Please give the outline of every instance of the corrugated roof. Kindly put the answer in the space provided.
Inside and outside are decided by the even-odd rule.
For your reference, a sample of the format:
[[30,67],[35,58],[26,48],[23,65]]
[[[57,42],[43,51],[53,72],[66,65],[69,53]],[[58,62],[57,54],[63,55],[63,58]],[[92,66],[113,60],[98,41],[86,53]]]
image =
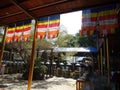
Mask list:
[[97,49],[93,47],[83,47],[73,48],[65,47],[63,48],[55,48],[54,47],[53,52],[97,52]]

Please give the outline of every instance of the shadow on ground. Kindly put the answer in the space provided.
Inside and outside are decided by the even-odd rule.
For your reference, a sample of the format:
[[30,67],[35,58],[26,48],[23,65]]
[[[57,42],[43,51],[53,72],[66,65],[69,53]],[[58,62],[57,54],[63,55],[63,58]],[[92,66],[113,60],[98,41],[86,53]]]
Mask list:
[[[23,88],[23,87],[27,88],[27,83],[28,85],[27,81],[28,82],[27,80],[22,80],[19,75],[15,74],[17,75],[13,74],[8,75],[0,76],[0,84],[1,84],[0,88],[7,88],[5,90],[7,89],[12,90],[12,88],[16,88],[20,87]],[[62,78],[57,78],[56,80],[56,77],[52,77],[54,78],[50,78],[45,80],[36,80],[32,81],[33,83],[32,84],[32,88],[34,89],[38,89],[36,90],[40,89],[43,90],[47,90],[47,89],[52,87],[53,86],[63,85],[67,85],[70,86],[70,81],[66,80],[67,79],[60,77]]]
[[0,88],[5,88],[9,86],[6,85],[0,85]]

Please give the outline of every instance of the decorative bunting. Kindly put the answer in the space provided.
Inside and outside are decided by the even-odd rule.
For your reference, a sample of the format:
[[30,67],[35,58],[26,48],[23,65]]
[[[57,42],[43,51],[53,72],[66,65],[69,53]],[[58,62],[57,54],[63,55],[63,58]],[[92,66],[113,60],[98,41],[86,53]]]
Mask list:
[[16,25],[12,24],[8,26],[6,37],[6,42],[9,43],[13,42],[14,38],[15,30],[15,26]]
[[23,41],[27,41],[29,39],[31,30],[31,20],[28,20],[24,22],[23,29]]
[[22,41],[22,37],[23,27],[23,22],[20,22],[16,24],[16,27],[14,40],[16,42]]
[[[92,10],[83,10],[82,13],[82,30],[80,32],[81,35],[90,35],[89,32],[89,31],[94,32],[95,28],[96,29],[97,15],[96,11],[95,11],[91,9]],[[91,35],[93,34],[92,32]]]
[[50,30],[52,31],[48,31],[48,36],[49,40],[51,38],[56,38],[58,36],[59,32],[59,30],[52,30],[54,31]]
[[100,23],[99,21],[100,29],[100,34],[111,34],[115,33],[115,29],[118,27],[117,14],[116,9],[116,5],[110,5],[112,6],[108,6],[101,8],[101,12],[99,12],[99,19]]
[[6,37],[6,41],[7,43],[15,41],[13,42],[26,41],[27,41],[30,35],[31,27],[31,20],[28,20],[24,22],[20,22],[16,24],[12,24],[8,26],[7,34]]
[[56,38],[58,36],[59,32],[60,19],[60,15],[52,15],[52,16],[40,18],[39,17],[38,22],[37,29],[38,27],[36,34],[37,34],[37,38],[40,39],[46,38],[45,37],[45,35],[48,39],[52,38]]
[[[94,34],[95,30],[99,30],[100,34],[110,34],[115,33],[115,29],[118,27],[117,14],[115,8],[116,10],[116,5],[110,5],[108,6],[107,6],[96,8],[91,9],[87,10],[83,10],[82,15],[82,30],[80,32],[81,35],[88,34],[86,35],[90,35]],[[85,33],[86,32],[88,33]]]
[[38,21],[37,30],[36,35],[38,39],[42,39],[45,38],[47,30],[48,24],[48,17],[42,17],[44,18],[39,18]]
[[[46,36],[48,39],[52,38],[56,38],[58,36],[59,32],[60,19],[60,15],[54,15],[52,16],[40,18],[38,19],[37,30],[36,34],[36,38],[41,39],[45,38]],[[24,22],[20,22],[15,25],[15,24],[9,26],[8,28],[8,32],[6,38],[6,42],[11,42],[15,41],[16,42],[23,41],[27,41],[30,36],[31,26],[31,20],[28,20]]]
[[50,16],[49,19],[49,25],[48,38],[56,38],[57,37],[59,33],[60,19],[60,15],[52,15],[54,16]]

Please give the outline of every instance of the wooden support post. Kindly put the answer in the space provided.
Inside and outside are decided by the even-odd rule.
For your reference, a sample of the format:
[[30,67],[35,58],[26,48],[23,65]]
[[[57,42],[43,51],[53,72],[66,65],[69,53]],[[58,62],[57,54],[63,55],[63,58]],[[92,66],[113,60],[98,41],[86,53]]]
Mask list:
[[103,61],[102,52],[102,48],[100,48],[100,54],[101,66],[101,74],[103,77]]
[[106,53],[107,57],[107,64],[108,76],[108,85],[110,82],[110,63],[109,56],[108,43],[108,38],[106,36],[106,51],[107,55]]
[[98,61],[98,69],[100,72],[100,58],[99,53],[97,57]]
[[25,14],[34,19],[35,19],[35,26],[34,35],[32,49],[31,57],[30,64],[29,72],[28,81],[28,86],[27,90],[30,90],[31,88],[32,79],[33,75],[34,66],[35,58],[36,44],[36,37],[37,23],[37,19],[34,14],[33,16],[33,13],[29,12],[30,11],[26,9],[21,5],[16,1],[18,0],[9,0],[20,9],[25,13],[27,13]]
[[37,20],[35,20],[35,26],[34,35],[32,49],[31,58],[29,72],[28,82],[28,86],[27,90],[30,90],[31,88],[32,79],[33,75],[34,66],[35,58],[36,44],[36,36],[37,24]]
[[5,26],[5,27],[4,31],[5,29],[2,41],[2,45],[0,55],[0,65],[1,67],[1,63],[3,56],[5,44],[5,40],[7,31],[7,26]]
[[12,58],[13,56],[13,48],[10,52],[9,57],[10,55],[10,60],[14,59]]

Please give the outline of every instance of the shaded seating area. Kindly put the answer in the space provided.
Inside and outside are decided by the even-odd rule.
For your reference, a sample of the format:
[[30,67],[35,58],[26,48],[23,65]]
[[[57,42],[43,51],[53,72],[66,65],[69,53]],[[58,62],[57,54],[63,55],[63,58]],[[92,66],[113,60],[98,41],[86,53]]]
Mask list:
[[[40,36],[41,34],[38,32],[40,28],[38,28],[40,23],[37,23],[42,19],[44,19],[48,21],[47,30],[48,31],[48,26],[53,26],[49,24],[55,19],[59,21],[60,17],[58,14],[74,11],[90,8],[92,9],[92,8],[101,6],[114,4],[118,6],[117,7],[115,11],[117,11],[117,15],[118,22],[119,24],[120,10],[120,4],[118,0],[105,0],[101,2],[101,0],[91,0],[87,2],[84,0],[51,0],[36,0],[36,2],[32,0],[2,0],[0,4],[0,26],[3,26],[4,33],[3,38],[1,42],[0,59],[0,67],[4,62],[6,65],[5,74],[8,74],[13,75],[13,73],[22,73],[24,69],[26,69],[25,73],[27,81],[20,83],[18,79],[15,78],[16,76],[9,79],[8,77],[8,80],[5,75],[1,75],[0,81],[2,84],[0,89],[11,89],[11,87],[19,88],[18,86],[23,89],[31,90],[32,87],[32,89],[36,89],[43,88],[41,89],[47,89],[50,87],[51,83],[57,87],[56,83],[59,85],[63,86],[65,85],[62,85],[67,83],[71,88],[67,87],[67,89],[65,87],[65,90],[69,89],[73,88],[73,89],[74,90],[80,90],[82,86],[82,88],[86,88],[86,84],[88,77],[91,82],[90,83],[91,89],[100,90],[109,90],[115,87],[112,87],[111,76],[111,70],[110,66],[116,58],[116,62],[112,65],[112,68],[116,69],[120,66],[118,66],[119,62],[119,51],[120,53],[119,42],[119,25],[112,25],[116,27],[114,35],[113,32],[114,32],[113,28],[108,29],[109,27],[108,25],[106,30],[103,25],[102,31],[98,31],[99,27],[103,21],[97,21],[101,19],[101,18],[97,17],[100,15],[96,14],[97,18],[93,19],[83,20],[85,21],[94,20],[97,22],[93,23],[87,23],[85,22],[83,26],[95,25],[93,26],[96,26],[91,28],[95,30],[92,33],[96,32],[96,37],[98,42],[97,45],[97,51],[96,60],[93,65],[89,60],[81,62],[66,63],[62,62],[59,61],[60,60],[59,56],[58,63],[53,60],[53,52],[60,51],[64,52],[71,51],[73,50],[70,48],[65,51],[63,47],[61,50],[59,48],[55,48],[50,55],[49,59],[44,62],[42,62],[36,63],[37,58],[39,62],[39,60],[36,55],[36,42],[37,44],[36,36],[40,39],[47,35],[49,39],[50,38],[56,37],[59,31],[54,31],[57,33],[55,34],[50,35],[50,33],[46,34],[46,32]],[[30,25],[29,24],[29,19],[30,21],[34,20],[34,22],[32,22],[34,31],[33,32],[31,51],[31,55],[28,57],[28,67],[23,67],[24,63],[20,61],[12,61],[12,57],[8,57],[11,59],[9,60],[3,60],[3,55],[5,47],[6,41],[10,43],[13,41],[18,41],[20,40],[27,41],[29,36],[28,33],[29,32],[23,33],[23,31],[28,31],[25,29],[31,29]],[[39,82],[32,81],[35,75],[37,75],[36,72],[40,72],[39,76],[45,76],[45,82]],[[10,34],[8,35],[8,31],[6,30],[11,30],[13,27],[16,33],[20,31],[21,29],[23,35],[24,39],[18,36],[14,33],[14,35]],[[90,31],[85,28],[79,32],[84,34],[88,33],[91,34],[91,33]],[[66,78],[73,78],[72,80],[78,81],[76,83],[71,85],[70,82],[72,81],[67,81]],[[59,29],[58,25],[59,27],[60,22],[54,23],[57,26],[53,27],[52,30],[57,29],[55,28]],[[108,21],[110,22],[105,21],[104,24],[110,23],[110,24],[114,22]],[[89,53],[89,48],[85,49],[82,48],[82,51],[87,50]],[[15,85],[16,82],[16,87],[13,86],[13,84],[13,80]],[[96,73],[91,73],[93,69]],[[58,77],[62,77],[64,79],[58,79]],[[21,24],[24,28],[20,29]],[[93,78],[92,74],[97,76]],[[82,80],[86,80],[85,84]],[[107,19],[102,17],[102,19],[102,20]],[[75,51],[79,52],[78,48]],[[57,78],[52,77],[57,75]],[[46,88],[45,84],[49,86]],[[10,25],[14,23],[14,26]],[[14,31],[10,31],[11,34]],[[8,36],[14,36],[12,38]],[[87,30],[87,31],[84,32],[83,30]],[[4,83],[3,82],[3,80],[6,80]],[[7,83],[7,79],[9,82],[10,83]],[[72,87],[75,87],[76,84],[76,89]],[[82,79],[81,81],[77,79]],[[20,85],[22,83],[23,87]],[[49,27],[50,30],[52,28],[50,27]],[[117,20],[113,20],[116,22]],[[22,48],[19,50],[23,50]],[[26,27],[27,26],[26,25],[29,27],[25,28]],[[17,36],[17,39],[13,39],[16,38]],[[50,81],[48,80],[53,79]],[[116,65],[116,67],[113,66]],[[57,14],[58,16],[55,15]],[[111,24],[110,27],[112,26]],[[116,44],[118,45],[113,45]],[[96,68],[95,66],[96,63]],[[60,83],[62,82],[63,84]]]

